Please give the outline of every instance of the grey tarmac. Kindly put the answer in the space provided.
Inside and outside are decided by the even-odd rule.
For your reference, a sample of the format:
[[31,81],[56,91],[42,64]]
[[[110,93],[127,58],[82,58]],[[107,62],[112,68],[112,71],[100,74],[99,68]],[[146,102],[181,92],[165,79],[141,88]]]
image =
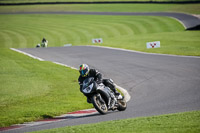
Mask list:
[[[105,78],[112,78],[116,84],[126,89],[131,96],[127,110],[123,112],[111,112],[106,115],[101,115],[97,114],[85,116],[85,117],[65,119],[62,121],[55,122],[39,125],[25,127],[11,130],[3,131],[1,132],[12,133],[18,133],[34,131],[61,127],[99,122],[103,121],[116,120],[122,119],[156,115],[196,110],[200,110],[200,57],[173,56],[154,54],[148,54],[140,52],[128,51],[100,47],[80,46],[74,46],[70,47],[53,47],[37,49],[35,48],[18,49],[45,60],[59,63],[78,68],[81,63],[86,63],[102,72]],[[145,13],[134,13],[126,12],[122,13],[104,12],[17,12],[15,13],[0,13],[1,14],[71,14],[94,15],[128,15],[161,16],[173,17],[183,24],[186,29],[191,29],[200,26],[200,19],[191,15],[182,13],[167,13],[163,12]]]
[[130,118],[166,114],[196,110],[200,110],[200,58],[198,57],[176,56],[149,54],[144,53],[99,47],[83,46],[73,46],[69,47],[60,47],[38,48],[32,48],[18,49],[20,50],[45,60],[65,64],[77,68],[83,63],[87,63],[90,67],[98,69],[102,73],[105,78],[111,78],[120,86],[126,89],[131,96],[127,110],[123,112],[110,112],[105,115],[96,114],[78,118],[70,119],[64,119],[63,121],[21,128],[18,129],[5,131],[10,133],[17,132],[27,132],[45,129],[56,128],[60,127],[84,124],[93,123],[104,121],[116,120]]

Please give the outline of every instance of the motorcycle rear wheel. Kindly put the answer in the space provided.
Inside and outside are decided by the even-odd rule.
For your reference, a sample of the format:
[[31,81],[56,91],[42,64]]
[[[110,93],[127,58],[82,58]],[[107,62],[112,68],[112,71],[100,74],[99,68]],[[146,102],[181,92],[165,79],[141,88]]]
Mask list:
[[127,106],[125,99],[124,98],[119,100],[118,101],[118,106],[117,110],[122,111],[126,110]]
[[97,94],[92,97],[92,102],[96,110],[101,114],[105,114],[109,111],[108,110],[106,103],[103,98],[101,98],[100,94]]

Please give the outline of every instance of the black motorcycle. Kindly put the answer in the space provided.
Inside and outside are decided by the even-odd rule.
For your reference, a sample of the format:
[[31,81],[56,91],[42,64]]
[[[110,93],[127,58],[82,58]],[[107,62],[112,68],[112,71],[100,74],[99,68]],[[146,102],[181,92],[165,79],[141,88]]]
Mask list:
[[102,114],[105,114],[109,111],[107,110],[112,110],[112,111],[116,110],[116,109],[120,111],[124,111],[125,110],[127,106],[126,102],[124,98],[121,94],[117,96],[115,96],[114,92],[108,87],[103,84],[104,83],[97,84],[93,77],[89,77],[83,81],[82,93],[91,99],[91,101],[97,111]]

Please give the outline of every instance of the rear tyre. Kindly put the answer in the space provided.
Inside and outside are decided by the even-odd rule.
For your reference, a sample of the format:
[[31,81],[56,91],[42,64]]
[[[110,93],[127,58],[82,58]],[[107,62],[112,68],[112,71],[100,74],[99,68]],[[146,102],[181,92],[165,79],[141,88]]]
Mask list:
[[118,102],[118,106],[117,110],[122,111],[126,110],[127,106],[125,99],[123,98],[124,99],[119,99]]
[[106,114],[108,110],[107,106],[104,100],[102,99],[100,94],[97,94],[92,97],[92,102],[96,110],[101,114]]

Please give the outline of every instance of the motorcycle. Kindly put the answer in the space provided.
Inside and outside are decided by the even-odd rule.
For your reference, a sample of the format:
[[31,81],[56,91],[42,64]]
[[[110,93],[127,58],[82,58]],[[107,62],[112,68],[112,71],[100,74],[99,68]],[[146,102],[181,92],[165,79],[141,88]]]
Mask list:
[[82,93],[91,99],[91,101],[97,111],[101,114],[105,114],[110,110],[114,111],[115,110],[122,111],[126,110],[127,105],[125,100],[123,96],[121,94],[117,96],[115,96],[114,92],[108,87],[106,86],[102,83],[98,84],[94,79],[93,77],[87,77],[83,82]]

